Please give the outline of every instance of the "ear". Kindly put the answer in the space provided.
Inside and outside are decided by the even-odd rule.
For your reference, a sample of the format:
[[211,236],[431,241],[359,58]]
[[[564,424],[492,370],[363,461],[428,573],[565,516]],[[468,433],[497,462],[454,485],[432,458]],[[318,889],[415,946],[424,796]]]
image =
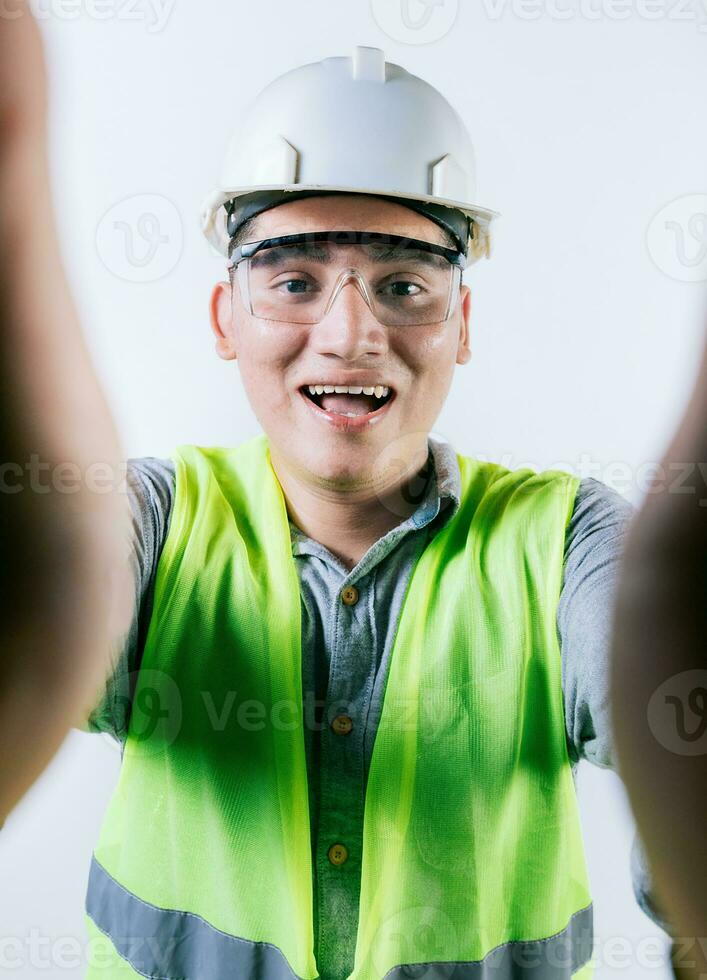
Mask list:
[[466,284],[461,287],[461,319],[456,364],[465,364],[471,359],[470,334],[471,300],[471,288]]
[[212,292],[210,300],[210,317],[211,327],[216,339],[215,349],[219,357],[225,360],[232,360],[237,358],[231,298],[231,286],[229,282],[222,281],[217,283]]

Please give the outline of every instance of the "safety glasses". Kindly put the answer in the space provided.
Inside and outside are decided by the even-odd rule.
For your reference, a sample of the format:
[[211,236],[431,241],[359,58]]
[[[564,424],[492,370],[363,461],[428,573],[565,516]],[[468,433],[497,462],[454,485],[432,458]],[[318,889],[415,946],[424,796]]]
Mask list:
[[466,259],[462,252],[433,243],[385,233],[350,231],[325,231],[282,236],[239,245],[233,251],[229,264],[237,278],[244,307],[252,316],[273,321],[300,324],[315,324],[327,316],[342,289],[349,283],[354,284],[380,323],[389,326],[410,326],[446,322],[454,311]]

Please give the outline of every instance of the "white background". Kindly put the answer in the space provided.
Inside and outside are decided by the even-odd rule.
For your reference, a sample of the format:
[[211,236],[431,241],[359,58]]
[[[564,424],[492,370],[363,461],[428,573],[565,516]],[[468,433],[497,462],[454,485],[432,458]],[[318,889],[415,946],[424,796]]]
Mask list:
[[[242,391],[236,366],[215,357],[206,312],[211,284],[224,276],[223,263],[200,236],[198,218],[202,197],[216,185],[229,131],[243,107],[271,78],[302,63],[350,53],[354,43],[382,47],[387,57],[439,87],[466,120],[477,150],[480,204],[501,211],[492,261],[478,263],[467,277],[473,291],[472,361],[458,369],[451,395],[434,429],[463,452],[500,460],[506,465],[561,466],[611,483],[635,503],[685,404],[702,339],[707,223],[700,223],[707,192],[707,9],[699,3],[627,0],[466,3],[437,39],[430,33],[457,9],[451,0],[441,0],[428,25],[405,33],[399,2],[262,1],[256,4],[171,0],[161,10],[141,1],[106,0],[96,9],[84,0],[37,0],[50,63],[54,192],[64,259],[92,351],[120,429],[126,455],[166,455],[177,443],[234,444],[260,431]],[[0,972],[21,979],[83,976],[70,945],[85,941],[82,907],[91,852],[119,766],[120,755],[109,739],[73,731],[45,775],[12,814],[0,836],[0,935],[20,941]],[[637,907],[631,891],[628,860],[633,826],[618,776],[580,764],[580,799],[595,906],[598,980],[670,976],[657,954],[668,939]],[[150,263],[139,265],[150,248],[133,223],[145,209],[158,215],[164,238]],[[107,222],[124,221],[122,258],[100,221],[116,205]],[[425,13],[419,0],[409,0],[413,19]],[[128,233],[137,262],[125,264]]]

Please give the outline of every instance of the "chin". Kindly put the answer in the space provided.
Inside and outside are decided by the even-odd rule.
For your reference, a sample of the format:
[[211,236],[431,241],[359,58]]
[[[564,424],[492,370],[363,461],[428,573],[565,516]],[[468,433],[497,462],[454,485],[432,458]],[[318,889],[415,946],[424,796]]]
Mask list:
[[353,445],[343,446],[332,445],[332,440],[321,440],[319,446],[313,447],[310,440],[305,444],[299,444],[296,439],[291,438],[278,444],[277,454],[290,471],[299,473],[299,479],[325,490],[339,489],[343,492],[371,484],[375,463],[376,453],[369,449]]
[[386,453],[386,446],[392,438],[388,432],[382,440],[377,432],[349,433],[339,433],[324,426],[321,432],[309,430],[309,426],[303,426],[301,418],[287,420],[284,425],[282,415],[274,419],[270,411],[266,417],[257,418],[271,445],[272,452],[291,473],[310,485],[318,485],[323,489],[339,489],[343,492],[373,485]]
[[342,490],[350,490],[370,483],[373,467],[373,455],[369,450],[351,445],[345,448],[333,447],[329,449],[325,446],[320,447],[316,453],[309,452],[304,463],[312,478],[330,485],[334,484]]

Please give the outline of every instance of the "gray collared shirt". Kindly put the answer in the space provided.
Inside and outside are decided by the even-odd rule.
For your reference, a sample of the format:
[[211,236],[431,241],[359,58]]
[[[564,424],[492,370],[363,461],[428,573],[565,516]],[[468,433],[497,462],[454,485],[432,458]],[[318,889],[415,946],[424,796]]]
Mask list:
[[[414,513],[375,542],[353,569],[290,522],[293,555],[300,582],[302,609],[302,658],[306,748],[312,836],[315,953],[322,980],[345,980],[352,970],[358,919],[365,789],[374,740],[382,709],[390,653],[410,573],[429,539],[452,517],[459,505],[461,482],[455,449],[448,443],[429,436],[431,468]],[[610,617],[623,537],[634,508],[602,481],[581,479],[566,537],[563,583],[557,614],[568,751],[574,772],[581,758],[603,768],[614,768],[608,697]],[[107,732],[122,742],[126,737],[131,672],[137,671],[151,612],[154,575],[168,528],[174,485],[173,463],[150,457],[129,461],[128,475],[133,521],[133,554],[137,612],[104,694],[92,714],[86,730]],[[636,835],[629,861],[637,904],[659,925],[670,933],[669,924],[659,916],[651,897],[652,882],[640,839]],[[328,855],[333,844],[343,844],[348,854],[343,863],[333,864]],[[346,735],[331,724],[339,715],[352,719],[352,727]],[[355,585],[356,601],[342,602],[342,589]]]

